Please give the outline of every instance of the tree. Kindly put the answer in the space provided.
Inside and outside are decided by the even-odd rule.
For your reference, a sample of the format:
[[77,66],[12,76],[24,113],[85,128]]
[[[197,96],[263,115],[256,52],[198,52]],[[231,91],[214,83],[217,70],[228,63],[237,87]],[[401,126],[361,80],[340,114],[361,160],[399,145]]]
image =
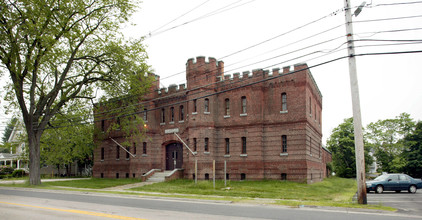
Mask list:
[[404,140],[405,149],[403,153],[403,159],[408,162],[405,164],[404,168],[405,172],[413,177],[422,178],[422,122],[418,122],[416,125],[415,130],[407,135]]
[[[79,165],[83,165],[87,162],[91,162],[94,147],[93,138],[93,127],[90,123],[85,124],[77,123],[81,121],[87,121],[90,115],[89,112],[91,109],[79,102],[69,106],[66,110],[66,114],[56,114],[50,123],[53,127],[50,129],[46,129],[41,139],[41,163],[49,165],[56,165],[58,169],[58,173],[60,173],[60,168],[64,165],[67,169],[73,162],[78,162]],[[71,173],[68,169],[66,173]]]
[[120,30],[121,24],[127,21],[135,10],[137,4],[136,0],[46,0],[34,1],[17,0],[13,1],[1,1],[0,6],[0,59],[2,63],[0,71],[8,73],[10,79],[5,100],[15,104],[20,109],[28,138],[30,179],[29,183],[33,185],[40,184],[40,142],[43,132],[49,125],[50,120],[68,103],[76,99],[94,99],[99,87],[104,97],[116,97],[124,95],[128,97],[137,97],[147,90],[149,80],[145,74],[149,68],[145,62],[147,56],[141,43],[142,39],[125,40]]
[[[356,177],[356,166],[354,136],[353,118],[349,118],[344,120],[344,122],[337,127],[333,129],[332,133],[329,138],[327,142],[327,148],[331,151],[332,155],[332,160],[333,170],[338,176],[348,178]],[[369,150],[366,144],[365,147],[365,166],[366,170],[373,161],[369,154]]]
[[18,119],[14,117],[14,118],[11,119],[6,126],[2,139],[3,143],[9,142],[8,141],[10,136],[13,130],[16,125],[16,124],[18,121]]
[[401,172],[406,162],[402,160],[401,155],[404,149],[403,138],[411,132],[412,132],[415,126],[415,122],[411,119],[409,114],[403,113],[394,119],[390,119],[380,120],[374,123],[370,123],[367,127],[367,132],[366,134],[371,144],[374,151],[374,156],[376,157],[378,165],[380,166],[380,171],[389,172]]

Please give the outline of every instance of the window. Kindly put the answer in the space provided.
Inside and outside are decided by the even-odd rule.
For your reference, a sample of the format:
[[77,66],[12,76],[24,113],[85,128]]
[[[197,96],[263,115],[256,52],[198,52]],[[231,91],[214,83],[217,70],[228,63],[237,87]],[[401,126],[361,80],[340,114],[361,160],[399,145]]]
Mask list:
[[230,115],[230,101],[227,97],[227,99],[225,99],[225,115],[228,116]]
[[174,107],[171,107],[170,110],[170,122],[174,122]]
[[147,115],[147,109],[145,108],[144,107],[143,120],[146,121],[148,120]]
[[104,147],[102,147],[101,150],[101,160],[104,160]]
[[287,97],[286,93],[282,93],[281,96],[282,102],[282,106],[281,111],[287,111]]
[[205,138],[204,149],[205,152],[208,152],[209,151],[208,146],[209,142],[209,138]]
[[246,180],[246,174],[245,173],[241,173],[241,178],[239,179],[243,180]]
[[228,155],[230,154],[230,142],[229,138],[225,138],[226,147],[225,150],[225,154]]
[[207,172],[205,175],[205,180],[209,180],[209,174]]
[[130,147],[126,147],[126,159],[129,159],[130,155],[129,153],[130,151]]
[[206,98],[204,102],[204,112],[209,112],[209,99]]
[[241,99],[241,112],[242,114],[246,114],[247,112],[246,106],[247,104],[246,100],[246,96],[242,96]]
[[197,112],[197,101],[195,98],[193,101],[193,109],[194,107],[193,112]]
[[281,179],[282,181],[286,181],[287,179],[287,174],[285,173],[281,173]]
[[129,178],[129,173],[126,173],[125,177],[128,178]]
[[161,123],[165,123],[165,110],[163,107],[161,110]]
[[184,107],[182,104],[179,108],[179,121],[184,121]]
[[246,154],[247,153],[246,148],[246,137],[242,137],[241,140],[242,138],[242,154]]
[[230,176],[227,172],[226,175],[226,180],[230,180]]
[[105,129],[105,120],[101,120],[101,131],[103,131],[104,133]]
[[143,142],[143,154],[147,154],[147,143],[145,142]]
[[312,139],[310,136],[309,140],[310,150],[309,152],[312,157]]
[[197,140],[198,139],[194,138],[193,139],[194,144],[193,142],[194,147],[193,145],[194,151],[195,153],[197,150]]
[[282,153],[286,153],[287,151],[287,136],[286,135],[282,135]]
[[100,178],[104,178],[104,173],[101,173],[100,176]]
[[120,157],[120,147],[118,146],[116,146],[116,159],[119,159]]
[[133,146],[133,153],[135,156],[137,152],[136,149],[136,144],[134,141]]
[[312,108],[311,97],[309,97],[309,115],[312,116]]
[[119,173],[116,173],[116,179],[119,179]]

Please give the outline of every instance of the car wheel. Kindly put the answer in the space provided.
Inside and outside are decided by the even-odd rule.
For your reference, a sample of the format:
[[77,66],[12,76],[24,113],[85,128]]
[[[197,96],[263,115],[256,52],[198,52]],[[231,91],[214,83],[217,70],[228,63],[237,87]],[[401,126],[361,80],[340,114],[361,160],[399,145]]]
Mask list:
[[399,193],[401,192],[401,190],[397,190],[394,192]]
[[414,185],[411,185],[408,190],[409,193],[416,193],[417,189],[418,188]]
[[382,185],[378,185],[376,188],[376,193],[383,193],[383,186]]

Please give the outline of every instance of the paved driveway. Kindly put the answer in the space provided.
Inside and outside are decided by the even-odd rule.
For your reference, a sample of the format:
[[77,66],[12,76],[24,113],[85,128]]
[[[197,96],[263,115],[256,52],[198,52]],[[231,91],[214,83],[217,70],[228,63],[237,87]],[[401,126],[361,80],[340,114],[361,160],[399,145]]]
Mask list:
[[422,216],[422,190],[420,189],[414,194],[409,193],[406,191],[402,191],[401,193],[389,192],[383,192],[382,194],[378,194],[371,192],[367,194],[367,198],[368,204],[383,204],[381,205],[397,208],[399,213],[403,213],[405,214]]

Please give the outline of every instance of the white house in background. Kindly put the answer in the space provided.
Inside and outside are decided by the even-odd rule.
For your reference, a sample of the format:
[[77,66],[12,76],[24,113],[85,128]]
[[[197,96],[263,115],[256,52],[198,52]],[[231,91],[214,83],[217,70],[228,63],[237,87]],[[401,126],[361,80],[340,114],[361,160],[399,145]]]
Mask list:
[[21,122],[17,122],[13,129],[7,142],[10,143],[15,144],[16,148],[15,149],[11,148],[9,153],[0,153],[0,165],[8,165],[12,167],[23,169],[28,169],[27,159],[27,155],[25,155],[25,143],[21,138],[25,131],[24,130]]

